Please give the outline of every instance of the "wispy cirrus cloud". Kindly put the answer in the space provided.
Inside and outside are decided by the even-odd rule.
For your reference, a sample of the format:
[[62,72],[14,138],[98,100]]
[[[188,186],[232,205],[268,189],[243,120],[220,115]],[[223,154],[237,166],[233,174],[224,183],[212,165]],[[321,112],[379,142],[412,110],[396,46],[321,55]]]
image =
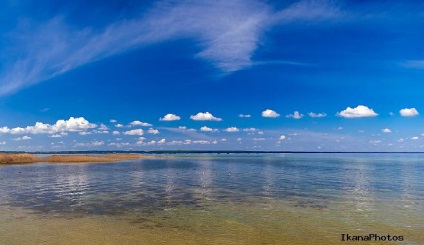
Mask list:
[[24,28],[19,27],[8,35],[12,39],[13,46],[2,47],[4,53],[0,73],[0,95],[11,94],[23,88],[52,78],[83,65],[103,59],[129,50],[164,41],[182,38],[192,38],[201,50],[194,57],[204,59],[224,73],[230,73],[256,64],[251,58],[259,45],[265,31],[275,25],[299,21],[311,21],[335,18],[341,15],[341,11],[329,1],[300,1],[281,10],[275,10],[269,5],[263,2],[252,0],[247,1],[237,0],[229,1],[182,1],[174,2],[162,1],[154,4],[152,8],[131,19],[124,19],[111,23],[103,28],[97,28],[89,26],[78,28],[67,22],[63,16],[52,16],[49,21],[41,22],[33,21]]
[[402,63],[401,62],[401,66],[406,67],[404,68],[419,69],[424,69],[424,60],[410,60],[406,61]]

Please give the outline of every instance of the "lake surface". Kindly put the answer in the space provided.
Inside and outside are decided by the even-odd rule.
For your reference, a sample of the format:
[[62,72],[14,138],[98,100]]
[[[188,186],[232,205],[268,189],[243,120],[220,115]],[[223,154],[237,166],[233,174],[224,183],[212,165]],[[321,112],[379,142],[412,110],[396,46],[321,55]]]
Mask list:
[[166,158],[136,160],[113,163],[85,164],[48,164],[44,163],[24,165],[0,166],[0,240],[5,244],[342,244],[342,234],[356,235],[402,236],[405,241],[392,244],[424,244],[424,154],[300,154],[236,155],[197,155]]

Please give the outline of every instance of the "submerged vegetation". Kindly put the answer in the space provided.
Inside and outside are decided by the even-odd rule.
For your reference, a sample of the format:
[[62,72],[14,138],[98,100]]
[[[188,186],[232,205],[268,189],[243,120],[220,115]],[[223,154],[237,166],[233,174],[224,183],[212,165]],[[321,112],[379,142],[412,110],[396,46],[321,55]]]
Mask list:
[[139,154],[116,154],[94,155],[53,155],[45,157],[38,156],[33,154],[25,153],[0,153],[0,164],[20,164],[41,162],[56,163],[77,163],[100,162],[114,162],[124,160],[139,159],[147,157]]

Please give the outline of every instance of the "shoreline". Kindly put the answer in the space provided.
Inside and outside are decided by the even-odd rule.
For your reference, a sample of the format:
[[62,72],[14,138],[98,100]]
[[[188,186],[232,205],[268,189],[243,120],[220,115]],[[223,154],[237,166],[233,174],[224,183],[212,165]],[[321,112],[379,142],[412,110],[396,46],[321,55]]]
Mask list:
[[149,156],[138,154],[122,154],[118,153],[114,154],[94,155],[82,154],[73,155],[59,154],[54,154],[50,156],[42,157],[34,154],[24,153],[0,153],[0,165],[28,164],[39,163],[102,163],[106,163],[117,162],[127,160],[143,159],[147,159],[158,158],[155,156]]

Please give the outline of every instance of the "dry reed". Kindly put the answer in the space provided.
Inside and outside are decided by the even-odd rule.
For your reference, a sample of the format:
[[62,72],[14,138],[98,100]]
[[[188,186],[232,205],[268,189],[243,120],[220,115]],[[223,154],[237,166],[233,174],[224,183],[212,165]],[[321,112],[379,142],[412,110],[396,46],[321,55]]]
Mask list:
[[0,164],[9,164],[28,163],[33,163],[38,161],[38,158],[34,155],[26,153],[15,153],[11,154],[7,153],[0,153]]
[[144,156],[137,154],[117,154],[95,155],[53,155],[46,157],[39,157],[35,155],[26,153],[0,153],[0,164],[6,165],[7,164],[13,164],[34,163],[38,162],[59,163],[79,163],[102,162],[113,162],[125,160],[138,159],[145,158],[149,158],[148,156]]

